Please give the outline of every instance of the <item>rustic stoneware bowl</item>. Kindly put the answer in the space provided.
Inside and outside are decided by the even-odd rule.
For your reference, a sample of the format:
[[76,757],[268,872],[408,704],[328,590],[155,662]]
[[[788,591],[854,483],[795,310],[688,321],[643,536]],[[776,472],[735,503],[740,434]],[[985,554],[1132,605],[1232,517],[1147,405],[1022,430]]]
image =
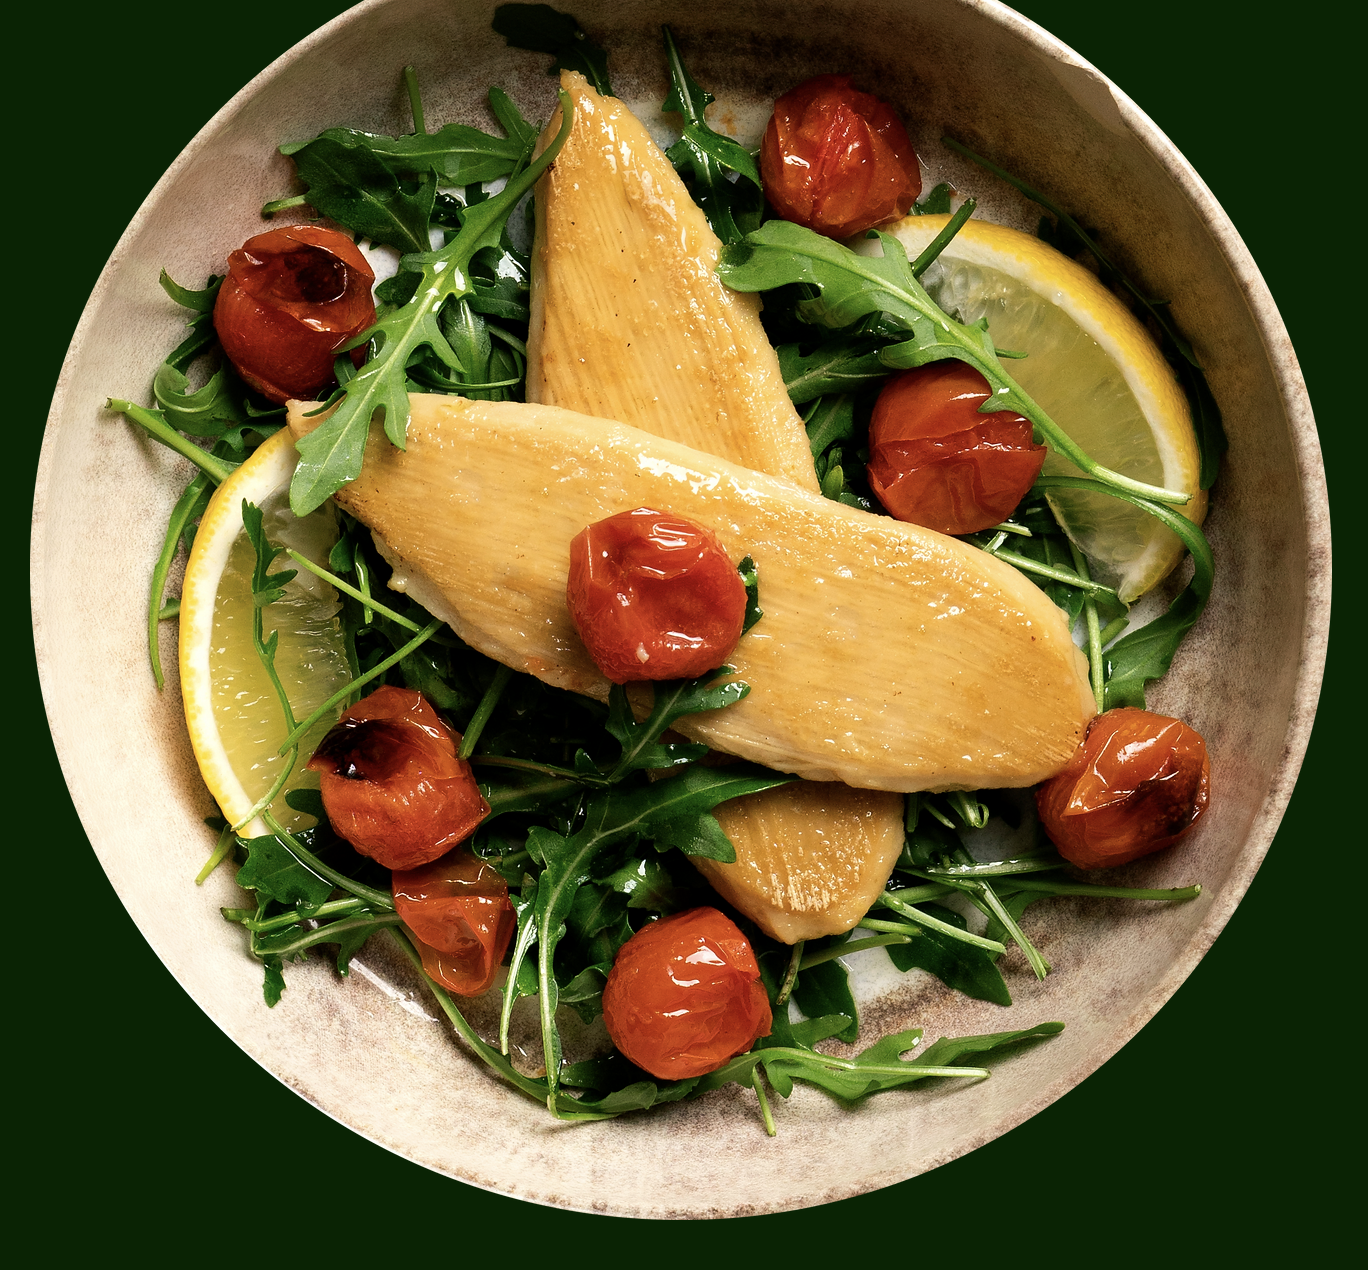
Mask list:
[[[152,373],[184,325],[156,283],[160,268],[192,285],[222,266],[225,253],[261,227],[260,204],[292,188],[292,168],[275,147],[342,123],[395,134],[411,126],[396,82],[405,63],[421,70],[429,120],[489,123],[482,100],[488,84],[503,84],[531,115],[548,115],[554,93],[544,56],[507,49],[489,27],[492,2],[369,0],[312,35],[250,83],[200,133],[158,184],[119,243],[91,298],[68,356],[48,422],[35,503],[32,572],[37,653],[54,739],[84,827],[123,902],[178,981],[240,1046],[304,1097],[390,1150],[481,1187],[551,1204],[631,1216],[723,1216],[813,1205],[891,1184],[972,1150],[1051,1103],[1113,1054],[1180,985],[1226,922],[1268,847],[1299,769],[1319,688],[1329,604],[1328,524],[1317,437],[1297,365],[1269,293],[1230,223],[1184,158],[1107,78],[1031,23],[998,4],[936,0],[862,0],[859,19],[810,0],[705,0],[684,10],[658,0],[575,0],[577,17],[610,46],[616,88],[653,127],[666,86],[657,27],[671,20],[696,77],[715,92],[744,140],[756,140],[769,99],[815,72],[848,70],[903,110],[930,176],[979,196],[981,215],[1030,228],[1035,215],[1008,189],[939,146],[944,131],[998,160],[1092,224],[1148,292],[1172,297],[1223,408],[1231,445],[1208,523],[1220,570],[1211,606],[1152,702],[1198,727],[1211,747],[1212,811],[1183,847],[1122,871],[1130,885],[1205,884],[1200,900],[1175,907],[1060,899],[1034,909],[1032,932],[1056,971],[1041,984],[1007,961],[1016,1004],[1008,1010],[960,997],[920,973],[894,980],[879,972],[880,952],[852,958],[867,1034],[920,1025],[930,1036],[997,1031],[1055,1018],[1069,1025],[1061,1037],[999,1062],[990,1081],[890,1093],[851,1109],[804,1088],[778,1107],[780,1136],[760,1132],[752,1093],[735,1087],[652,1114],[570,1128],[490,1075],[464,1051],[419,985],[376,939],[344,982],[320,959],[290,969],[288,994],[274,1011],[261,1004],[260,971],[216,909],[240,896],[225,870],[198,891],[191,882],[210,845],[202,818],[215,809],[197,776],[172,680],[159,696],[147,670],[142,606],[109,607],[104,577],[145,578],[186,468],[101,409],[108,395],[149,402]],[[150,840],[138,820],[149,798],[160,802],[162,833]],[[163,653],[174,668],[173,631]],[[695,1167],[706,1138],[708,1168]]]

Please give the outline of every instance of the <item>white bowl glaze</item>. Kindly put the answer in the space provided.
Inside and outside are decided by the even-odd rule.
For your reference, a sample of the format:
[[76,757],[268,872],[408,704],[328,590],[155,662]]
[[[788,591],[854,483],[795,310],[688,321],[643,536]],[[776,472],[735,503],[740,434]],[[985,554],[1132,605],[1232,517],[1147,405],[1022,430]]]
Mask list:
[[[410,126],[395,83],[400,66],[421,66],[430,120],[484,122],[483,93],[494,82],[544,118],[553,95],[543,56],[508,49],[487,27],[490,8],[430,0],[370,0],[300,43],[239,93],[193,141],[150,194],[102,273],[69,352],[47,426],[35,503],[31,577],[38,662],[53,734],[74,801],[102,863],[134,919],[185,990],[255,1059],[324,1110],[395,1152],[482,1187],[566,1207],[644,1216],[720,1216],[817,1204],[895,1182],[974,1149],[1049,1104],[1112,1055],[1173,992],[1211,944],[1247,887],[1279,821],[1303,754],[1320,683],[1329,605],[1328,517],[1315,428],[1293,353],[1269,293],[1232,226],[1183,157],[1106,77],[1025,19],[997,4],[871,0],[857,25],[815,3],[698,3],[683,17],[665,2],[576,3],[577,17],[610,40],[616,88],[651,123],[665,86],[657,26],[671,20],[696,76],[753,129],[761,104],[813,72],[848,69],[902,109],[931,172],[978,196],[982,215],[1027,227],[1035,218],[1010,190],[945,152],[936,141],[947,130],[1085,216],[1150,292],[1172,296],[1224,410],[1231,445],[1207,527],[1220,565],[1213,603],[1151,703],[1198,726],[1213,755],[1213,811],[1181,849],[1129,867],[1126,878],[1149,886],[1204,881],[1200,900],[1170,909],[1057,900],[1033,910],[1032,933],[1056,969],[1042,985],[1016,975],[1010,1010],[964,999],[918,973],[896,983],[864,973],[865,1034],[917,1025],[933,1036],[1065,1020],[1065,1034],[1003,1063],[983,1085],[890,1093],[851,1110],[806,1089],[778,1108],[783,1132],[772,1141],[757,1131],[752,1095],[734,1088],[647,1115],[568,1130],[472,1061],[379,940],[361,953],[361,972],[342,982],[319,960],[290,968],[287,997],[273,1012],[260,1003],[260,971],[216,909],[240,895],[225,872],[197,892],[190,882],[208,848],[202,817],[214,810],[190,756],[173,681],[159,697],[147,672],[142,607],[109,608],[100,576],[82,566],[96,553],[115,576],[145,577],[185,470],[164,451],[103,415],[106,396],[148,400],[151,376],[183,324],[156,284],[160,268],[194,284],[260,225],[259,205],[290,187],[292,168],[275,147],[341,122],[394,133]],[[163,833],[152,843],[139,828],[139,808],[152,797],[163,806]],[[98,475],[120,516],[86,495]],[[708,1142],[708,1171],[693,1168],[700,1139]]]

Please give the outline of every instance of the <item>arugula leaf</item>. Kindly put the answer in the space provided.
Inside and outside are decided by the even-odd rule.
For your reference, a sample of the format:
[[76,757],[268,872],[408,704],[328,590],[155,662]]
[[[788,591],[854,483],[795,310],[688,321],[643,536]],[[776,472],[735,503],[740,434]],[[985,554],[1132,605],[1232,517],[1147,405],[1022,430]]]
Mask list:
[[764,777],[730,776],[726,769],[699,769],[700,775],[693,772],[628,791],[615,789],[595,795],[587,804],[582,827],[568,837],[537,826],[529,833],[528,850],[545,864],[539,879],[536,906],[539,1003],[548,1084],[553,1095],[558,1086],[562,1047],[554,1018],[560,993],[553,969],[556,949],[564,935],[578,889],[590,880],[598,858],[608,846],[633,836],[653,834],[653,823],[667,825],[683,816],[704,813],[725,799],[768,788],[792,779],[775,773]]
[[739,244],[724,247],[717,271],[727,285],[739,291],[757,291],[802,282],[818,288],[819,296],[800,305],[800,313],[810,321],[840,330],[872,314],[883,314],[902,324],[912,337],[882,350],[883,364],[900,369],[951,358],[967,362],[984,375],[995,392],[983,404],[993,410],[1012,409],[1030,419],[1051,448],[1110,489],[1171,503],[1189,502],[1187,493],[1160,489],[1131,479],[1094,462],[1005,371],[985,328],[965,325],[949,317],[934,302],[917,279],[899,240],[876,230],[884,255],[863,257],[836,242],[790,222],[771,219]]
[[311,151],[324,141],[347,150],[363,150],[380,161],[380,166],[394,177],[421,179],[431,174],[446,185],[459,186],[492,181],[510,174],[527,155],[531,147],[525,140],[527,125],[509,99],[500,92],[501,104],[519,132],[501,139],[471,126],[449,123],[434,133],[417,133],[393,137],[347,128],[329,128],[312,141],[281,146],[281,153],[312,164]]
[[758,570],[752,556],[748,554],[738,564],[738,571],[746,591],[747,601],[743,621],[742,636],[748,633],[765,615],[759,604]]
[[[665,152],[719,239],[725,244],[738,243],[760,225],[764,204],[759,171],[750,152],[732,139],[714,131],[706,122],[705,110],[716,99],[701,88],[686,69],[669,26],[661,27],[673,86],[661,107],[662,113],[678,113],[684,118],[681,138]],[[735,172],[741,179],[733,182],[726,173]]]
[[[916,925],[908,929],[909,942],[887,946],[887,953],[893,964],[904,973],[915,968],[929,972],[948,986],[970,997],[1005,1006],[1011,1005],[1011,997],[1003,976],[996,966],[996,956],[984,949],[944,936],[932,928]],[[963,916],[938,904],[923,901],[922,908],[940,921],[962,928],[968,926]],[[991,921],[986,937],[1001,941],[1003,931],[995,933]]]
[[428,231],[436,190],[436,179],[429,173],[417,178],[399,177],[370,145],[370,135],[336,128],[295,150],[292,154],[310,206],[361,236],[396,248],[405,253],[421,253],[430,250]]
[[470,294],[475,289],[469,273],[472,260],[481,249],[499,246],[502,227],[513,208],[557,156],[573,122],[573,105],[567,93],[561,92],[562,126],[556,138],[531,165],[512,179],[501,193],[468,209],[461,231],[443,250],[405,257],[403,264],[414,272],[421,270],[422,278],[411,301],[383,317],[353,343],[378,342],[378,352],[342,387],[343,398],[328,420],[299,441],[300,460],[291,483],[291,508],[298,517],[307,514],[359,474],[372,418],[382,411],[386,435],[399,449],[404,446],[409,416],[407,365],[420,350],[429,346],[444,364],[459,372],[464,369],[439,326],[438,316],[445,301]]
[[[1121,706],[1145,707],[1145,684],[1165,674],[1179,645],[1205,609],[1214,579],[1214,561],[1209,544],[1201,530],[1184,516],[1159,503],[1117,490],[1104,490],[1148,512],[1178,535],[1192,556],[1194,567],[1193,578],[1162,616],[1118,640],[1104,653],[1105,681],[1105,709]],[[1064,488],[1103,490],[1099,483],[1081,478],[1054,476],[1038,478],[1035,489]]]
[[941,1037],[922,1053],[919,1061],[927,1065],[943,1065],[956,1063],[965,1056],[1002,1051],[1009,1052],[1022,1043],[1056,1036],[1064,1030],[1065,1024],[1061,1022],[1045,1022],[1030,1028],[1016,1031],[951,1038]]
[[502,4],[496,8],[492,22],[493,30],[504,37],[509,47],[553,54],[556,59],[547,74],[558,74],[563,68],[581,73],[601,96],[613,96],[608,76],[606,52],[590,40],[573,16],[543,4]]
[[280,1000],[286,987],[283,974],[282,964],[280,958],[268,958],[263,963],[264,969],[263,997],[267,1006],[273,1008]]
[[891,371],[880,359],[879,353],[884,344],[865,337],[856,336],[831,341],[820,345],[808,354],[803,354],[798,343],[782,344],[776,350],[780,367],[791,401],[796,405],[801,405],[830,393],[841,393],[886,377]]
[[317,875],[300,863],[276,835],[238,840],[247,854],[247,859],[238,869],[237,884],[245,889],[256,890],[260,902],[272,900],[288,907],[299,905],[313,909],[325,902],[334,889],[333,883]]
[[170,514],[160,554],[153,570],[149,592],[148,625],[149,656],[157,688],[160,692],[164,687],[164,676],[161,663],[159,630],[167,580],[179,546],[183,540],[188,551],[194,536],[194,523],[206,509],[214,488],[213,483],[205,473],[199,471],[182,493]]
[[[838,1032],[828,1033],[849,1044],[858,1039],[859,1031],[857,1008],[850,988],[848,971],[838,959],[833,958],[800,971],[792,990],[792,999],[809,1020],[841,1015],[847,1020]],[[818,941],[810,941],[804,949],[808,953],[846,943],[849,937],[845,934]]]
[[952,211],[951,198],[955,191],[948,183],[940,182],[919,202],[913,204],[912,212],[916,215],[939,214],[948,214]]
[[628,909],[641,909],[668,914],[683,908],[684,892],[676,885],[667,868],[657,859],[647,856],[634,856],[601,880],[626,897]]
[[616,684],[610,691],[608,719],[605,728],[621,745],[621,753],[607,779],[614,782],[634,770],[659,769],[695,762],[707,752],[707,746],[689,742],[659,743],[659,736],[684,714],[724,708],[743,699],[750,691],[749,685],[739,681],[720,683],[716,681],[734,673],[733,667],[723,666],[694,679],[652,683],[652,708],[646,719],[636,722],[625,687]]

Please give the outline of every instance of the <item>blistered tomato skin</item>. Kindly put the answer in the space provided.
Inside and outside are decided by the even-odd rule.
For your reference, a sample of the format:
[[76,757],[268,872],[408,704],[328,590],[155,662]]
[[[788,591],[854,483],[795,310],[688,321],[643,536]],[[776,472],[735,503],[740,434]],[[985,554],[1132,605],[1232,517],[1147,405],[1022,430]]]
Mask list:
[[747,594],[736,568],[713,533],[683,518],[646,508],[637,508],[592,524],[571,541],[566,603],[577,630],[599,670],[615,684],[695,677],[724,664],[742,634]]
[[464,845],[414,870],[395,870],[392,876],[392,890],[397,913],[413,934],[428,975],[458,996],[479,996],[491,987],[517,925],[505,880],[490,866]]
[[1042,824],[1064,858],[1084,869],[1113,867],[1167,847],[1186,833],[1205,811],[1209,800],[1209,762],[1203,737],[1182,721],[1135,708],[1116,708],[1093,719],[1084,740],[1066,768],[1037,790],[1037,805]]
[[684,1079],[714,1071],[736,1054],[743,1053],[772,1029],[772,1013],[752,949],[740,930],[716,908],[699,908],[664,918],[642,929],[620,949],[603,993],[604,1022],[615,1045],[634,1064],[660,1079]]
[[345,711],[310,759],[308,767],[319,772],[323,804],[333,830],[361,852],[389,869],[410,870],[433,861],[469,836],[490,811],[468,763],[457,756],[460,737],[443,722],[429,702],[419,692],[385,685]]
[[824,75],[809,80],[778,99],[761,147],[761,173],[765,195],[776,212],[783,218],[833,238],[847,238],[906,215],[922,189],[919,164],[906,131],[893,108],[875,96],[854,89],[848,76]]
[[1046,455],[1045,447],[1033,443],[1031,422],[1011,411],[978,412],[991,393],[986,379],[974,368],[958,360],[945,360],[897,374],[882,390],[872,413],[867,476],[877,497],[893,517],[947,534],[968,534],[994,526],[1011,514],[1039,475]]
[[[244,381],[274,402],[313,398],[333,383],[336,350],[374,323],[373,272],[351,239],[340,232],[316,226],[294,225],[255,236],[228,257],[228,270],[217,296],[213,321],[224,352]],[[360,365],[360,349],[352,357]]]

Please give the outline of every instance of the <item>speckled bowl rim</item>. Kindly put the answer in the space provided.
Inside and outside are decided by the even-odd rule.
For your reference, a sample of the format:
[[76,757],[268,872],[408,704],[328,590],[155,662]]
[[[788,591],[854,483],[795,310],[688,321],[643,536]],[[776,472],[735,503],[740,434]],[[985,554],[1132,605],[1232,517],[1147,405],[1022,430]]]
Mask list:
[[[1314,721],[1326,657],[1331,603],[1330,523],[1324,468],[1310,401],[1287,331],[1269,290],[1237,230],[1199,175],[1156,124],[1099,70],[1037,24],[995,0],[957,0],[964,8],[978,11],[1046,58],[1081,71],[1108,89],[1122,120],[1196,209],[1244,295],[1286,409],[1295,460],[1308,550],[1301,655],[1281,760],[1240,852],[1215,902],[1187,944],[1132,1011],[1069,1070],[987,1126],[961,1137],[937,1156],[926,1157],[926,1168],[936,1167],[980,1147],[1028,1119],[1083,1081],[1132,1038],[1174,993],[1212,945],[1247,890],[1272,841],[1295,785]],[[59,376],[47,422],[54,423],[63,412],[72,374],[87,340],[97,337],[92,321],[113,281],[114,267],[166,190],[174,185],[205,145],[267,81],[279,76],[346,25],[363,21],[392,0],[366,0],[326,23],[271,63],[226,103],[193,138],[151,190],[111,254],[78,323]],[[30,558],[32,580],[40,581],[48,523],[48,495],[56,449],[49,430],[45,435],[36,480]],[[51,708],[50,650],[41,616],[42,586],[33,587],[36,660],[45,702]],[[261,1067],[340,1124],[390,1151],[394,1148],[359,1129],[291,1085],[260,1058],[249,1054]],[[102,865],[98,807],[76,807]],[[65,773],[73,763],[68,740],[54,731],[54,744]],[[876,1188],[872,1183],[850,1187],[850,1196]],[[177,976],[181,987],[204,1008],[194,992]]]

